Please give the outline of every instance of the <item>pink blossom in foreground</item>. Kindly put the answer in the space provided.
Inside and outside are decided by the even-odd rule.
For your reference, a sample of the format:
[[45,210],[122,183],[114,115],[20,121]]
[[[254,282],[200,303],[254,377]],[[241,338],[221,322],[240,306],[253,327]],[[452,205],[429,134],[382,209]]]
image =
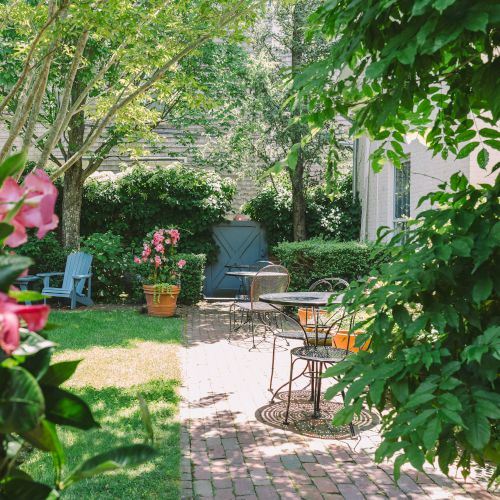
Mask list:
[[186,260],[182,259],[181,259],[177,262],[177,266],[181,269],[186,265]]
[[161,260],[160,256],[156,255],[158,256],[155,256],[154,260],[155,266],[157,269],[161,264]]
[[134,257],[134,261],[136,264],[140,264],[142,263],[141,259],[136,256]]
[[163,245],[160,243],[156,245],[155,248],[156,251],[163,254],[165,250]]
[[29,331],[40,331],[46,324],[50,308],[46,305],[31,305],[31,306],[19,304],[13,299],[9,298],[6,294],[0,292],[0,347],[6,354],[10,355],[19,346],[20,340],[19,332],[20,324],[20,319],[24,320]]
[[47,173],[40,169],[28,175],[22,185],[18,185],[16,181],[10,177],[5,180],[0,190],[0,220],[4,219],[8,212],[24,197],[24,204],[9,223],[14,226],[14,232],[6,239],[6,244],[11,247],[19,246],[27,241],[26,228],[38,228],[37,235],[39,239],[44,237],[47,232],[57,227],[58,219],[54,212],[58,192]]

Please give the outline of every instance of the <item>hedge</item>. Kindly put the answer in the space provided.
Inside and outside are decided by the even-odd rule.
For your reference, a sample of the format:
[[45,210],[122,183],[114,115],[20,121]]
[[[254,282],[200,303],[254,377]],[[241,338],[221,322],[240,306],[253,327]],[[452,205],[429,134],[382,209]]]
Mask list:
[[183,259],[186,260],[186,264],[183,269],[181,281],[181,291],[179,297],[179,302],[183,304],[193,304],[199,301],[202,297],[202,290],[203,286],[206,257],[204,254],[178,254],[179,259]]
[[213,239],[212,226],[222,221],[229,210],[235,193],[235,186],[232,180],[224,179],[212,172],[198,171],[188,167],[180,166],[147,168],[139,164],[125,173],[117,176],[114,180],[94,178],[89,179],[84,186],[81,223],[81,235],[84,237],[97,232],[103,233],[108,231],[121,236],[128,247],[141,247],[145,235],[154,228],[163,227],[176,227],[182,232],[178,250],[185,253],[206,254],[209,262],[216,260],[218,249]]
[[279,261],[289,270],[291,276],[290,291],[307,290],[312,283],[320,278],[331,277],[338,277],[349,281],[368,275],[371,269],[377,266],[385,259],[384,255],[373,246],[355,242],[339,242],[315,239],[302,242],[283,242],[274,247],[273,252]]

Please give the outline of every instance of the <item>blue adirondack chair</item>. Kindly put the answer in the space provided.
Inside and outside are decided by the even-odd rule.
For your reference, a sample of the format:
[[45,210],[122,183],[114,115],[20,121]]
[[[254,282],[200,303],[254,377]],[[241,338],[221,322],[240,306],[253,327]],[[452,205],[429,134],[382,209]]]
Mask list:
[[[64,272],[60,272],[40,273],[37,275],[43,279],[43,285],[42,294],[52,297],[67,298],[71,300],[71,310],[76,307],[77,302],[88,306],[93,304],[91,297],[91,271],[92,255],[80,252],[70,254],[67,258],[66,264]],[[54,276],[64,276],[61,288],[55,287],[50,287],[50,278]],[[87,293],[84,295],[84,287],[87,282]]]

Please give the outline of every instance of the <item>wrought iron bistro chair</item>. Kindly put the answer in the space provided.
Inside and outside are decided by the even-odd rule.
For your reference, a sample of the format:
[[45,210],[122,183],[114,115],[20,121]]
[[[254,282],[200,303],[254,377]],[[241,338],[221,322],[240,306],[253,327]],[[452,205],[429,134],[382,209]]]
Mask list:
[[[288,420],[291,402],[292,382],[308,372],[311,380],[311,393],[314,407],[313,418],[319,418],[320,414],[321,388],[322,373],[327,367],[344,360],[351,351],[351,336],[355,336],[351,333],[355,322],[355,314],[347,318],[344,309],[341,305],[339,308],[342,311],[328,327],[322,331],[318,328],[311,329],[307,327],[303,327],[304,341],[305,346],[293,348],[290,352],[291,358],[287,403],[284,424],[288,425]],[[346,348],[342,348],[331,345],[332,339],[334,339],[346,319],[348,320]],[[294,377],[294,368],[297,361],[306,361],[306,366],[300,374]],[[355,430],[352,421],[349,425],[351,436],[355,437]],[[344,401],[345,399],[345,393],[342,389],[341,394]],[[316,314],[316,320],[317,322],[320,314]]]
[[[284,266],[272,264],[264,267],[259,270],[253,278],[251,283],[249,301],[234,301],[230,308],[230,335],[246,325],[250,326],[252,337],[252,349],[256,348],[255,341],[255,323],[254,319],[257,318],[264,327],[265,331],[270,331],[270,318],[280,311],[275,307],[259,300],[261,295],[269,293],[280,293],[285,292],[288,288],[290,280],[289,272]],[[236,316],[237,309],[241,312],[240,323],[237,325]]]
[[[315,328],[314,318],[312,318],[307,309],[299,310],[300,325],[295,322],[291,323],[287,323],[286,317],[280,315],[281,324],[278,329],[273,330],[274,340],[273,338],[272,360],[269,391],[273,392],[272,386],[274,374],[276,343],[279,338],[284,339],[289,346],[288,340],[293,340],[304,341],[304,334],[303,327],[308,328]],[[316,281],[309,287],[309,291],[340,292],[348,288],[350,283],[340,278],[324,278]],[[330,334],[330,328],[336,321],[338,316],[343,313],[338,309],[333,312],[328,312],[324,310],[320,310],[318,332],[320,338],[320,342],[324,343],[328,342],[326,335]],[[293,323],[297,324],[299,328],[293,326]]]

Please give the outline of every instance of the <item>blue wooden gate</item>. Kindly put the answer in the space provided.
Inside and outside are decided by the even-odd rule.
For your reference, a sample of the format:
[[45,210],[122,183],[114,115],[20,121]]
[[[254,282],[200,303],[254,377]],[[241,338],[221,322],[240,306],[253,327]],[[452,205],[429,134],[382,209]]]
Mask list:
[[260,225],[253,221],[233,221],[216,225],[213,230],[214,239],[219,247],[218,261],[206,268],[204,293],[206,297],[232,297],[237,293],[240,283],[238,278],[225,276],[225,272],[229,270],[227,266],[233,264],[252,264],[267,257],[267,247],[264,232]]

